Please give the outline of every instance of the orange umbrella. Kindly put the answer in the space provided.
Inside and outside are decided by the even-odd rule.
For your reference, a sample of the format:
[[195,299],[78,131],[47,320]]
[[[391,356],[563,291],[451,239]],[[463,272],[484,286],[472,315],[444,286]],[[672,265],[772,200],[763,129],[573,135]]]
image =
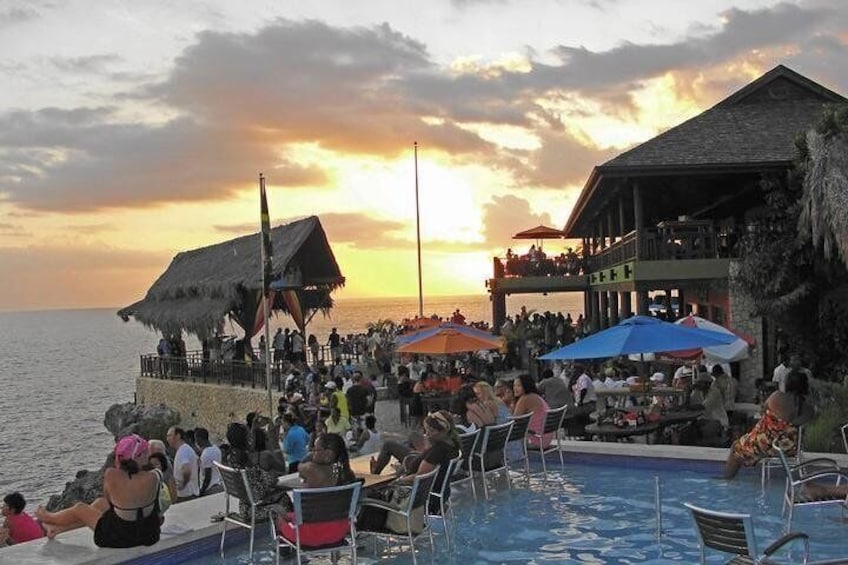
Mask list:
[[439,327],[421,331],[396,350],[401,353],[440,354],[448,354],[496,349],[501,349],[503,342],[502,338],[465,326],[456,326],[452,324],[444,324]]

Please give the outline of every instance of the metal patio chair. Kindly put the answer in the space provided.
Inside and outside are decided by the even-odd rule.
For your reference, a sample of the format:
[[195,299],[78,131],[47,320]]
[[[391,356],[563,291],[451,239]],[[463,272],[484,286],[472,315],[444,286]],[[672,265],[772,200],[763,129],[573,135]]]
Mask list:
[[[377,538],[386,538],[390,539],[406,537],[412,554],[413,564],[417,565],[417,560],[415,548],[415,541],[426,533],[429,539],[430,549],[434,550],[433,532],[429,526],[427,508],[435,480],[441,467],[437,467],[428,473],[415,476],[412,485],[408,489],[409,495],[401,505],[396,505],[379,499],[364,498],[361,505],[362,509],[369,507],[385,510],[389,514],[395,514],[405,521],[406,526],[404,534],[387,529],[359,529],[359,533],[373,536],[375,552]],[[413,530],[413,514],[420,510],[423,517],[423,529],[420,533]]]
[[[442,521],[448,552],[451,548],[450,527],[451,520],[456,525],[455,516],[453,510],[453,506],[450,499],[450,492],[451,478],[455,471],[462,461],[462,453],[448,462],[444,479],[441,484],[434,484],[433,488],[430,495],[430,501],[427,508],[428,520],[437,519]],[[438,512],[431,512],[434,502],[438,507]]]
[[[215,461],[214,463],[220,474],[224,488],[225,496],[225,508],[222,523],[222,532],[220,546],[220,553],[223,559],[226,533],[228,523],[250,530],[249,554],[252,559],[256,526],[256,512],[258,508],[268,506],[269,502],[255,499],[247,477],[246,470],[229,467]],[[230,507],[231,497],[239,501],[244,501],[248,504],[250,511],[249,521],[237,512],[231,512]]]
[[[759,463],[761,467],[761,487],[765,488],[766,481],[770,480],[771,470],[775,468],[782,470],[783,466],[779,456],[763,458]],[[791,465],[798,465],[802,463],[804,459],[803,454],[803,438],[804,426],[798,426],[797,441],[797,450],[793,456],[787,456]]]
[[[529,460],[529,456],[527,448],[527,440],[529,432],[529,423],[534,413],[530,413],[511,418],[513,426],[508,439],[507,454],[507,462],[508,466],[523,462],[524,473],[528,484],[530,479]],[[518,442],[517,446],[521,448],[521,455],[516,458],[510,458],[509,453],[510,449],[509,444],[512,442]]]
[[776,443],[773,445],[786,475],[785,490],[782,511],[787,517],[785,529],[790,530],[794,507],[807,506],[840,505],[844,518],[848,497],[835,495],[815,496],[809,492],[807,485],[813,482],[826,486],[848,486],[848,475],[840,471],[838,464],[833,459],[825,458],[811,459],[793,466],[785,453]]
[[[509,468],[506,460],[505,449],[514,421],[509,421],[503,424],[483,427],[479,450],[474,451],[471,469],[472,473],[478,471],[482,474],[485,499],[489,500],[487,476],[503,472],[506,476],[508,486],[511,490],[511,480],[509,474]],[[487,454],[489,458],[487,467]]]
[[460,455],[461,459],[461,463],[455,469],[451,481],[451,485],[458,485],[470,482],[474,499],[477,500],[476,488],[472,471],[472,458],[480,437],[480,429],[475,430],[464,434],[460,434],[461,451]]
[[[280,565],[280,545],[293,548],[296,552],[298,565],[302,563],[302,556],[323,553],[331,553],[334,562],[339,551],[347,548],[350,552],[352,565],[357,562],[356,545],[356,519],[362,483],[358,482],[342,486],[292,490],[291,494],[294,510],[291,515],[280,514],[280,507],[272,507],[269,511],[271,533],[275,542],[276,564]],[[329,530],[338,534],[337,539],[325,539]],[[316,534],[323,538],[319,543],[309,538]],[[283,530],[277,528],[281,523],[287,527]]]
[[807,564],[809,557],[809,535],[799,532],[788,533],[766,547],[762,555],[759,554],[752,518],[750,514],[740,514],[719,512],[698,507],[688,503],[683,503],[691,512],[695,523],[700,545],[700,564],[706,564],[706,547],[736,556],[726,563],[735,565],[750,564],[754,565],[770,563],[769,557],[788,544],[796,541],[803,544],[802,563]]
[[[538,445],[528,444],[528,451],[534,453],[539,453],[542,462],[544,479],[547,480],[547,473],[545,457],[547,453],[558,451],[561,464],[561,468],[564,467],[564,461],[560,435],[559,431],[562,425],[567,406],[562,407],[548,411],[545,417],[542,430],[534,430],[530,429],[530,437],[534,438],[539,442]],[[553,439],[547,447],[542,446],[543,436],[553,433]]]

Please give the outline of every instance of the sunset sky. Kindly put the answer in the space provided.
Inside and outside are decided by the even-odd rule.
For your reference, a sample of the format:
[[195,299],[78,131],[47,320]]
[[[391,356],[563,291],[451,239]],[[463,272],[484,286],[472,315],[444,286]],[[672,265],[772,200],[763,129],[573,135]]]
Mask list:
[[416,295],[413,140],[419,141],[420,202],[425,294],[482,294],[493,257],[513,245],[511,234],[542,223],[562,227],[592,167],[707,108],[762,73],[781,63],[840,93],[848,93],[848,4],[842,0],[775,1],[583,0],[317,0],[181,1],[0,0],[0,310],[123,306],[140,299],[176,253],[258,230],[258,174],[267,176],[272,226],[315,213],[320,217],[348,284],[338,297]]

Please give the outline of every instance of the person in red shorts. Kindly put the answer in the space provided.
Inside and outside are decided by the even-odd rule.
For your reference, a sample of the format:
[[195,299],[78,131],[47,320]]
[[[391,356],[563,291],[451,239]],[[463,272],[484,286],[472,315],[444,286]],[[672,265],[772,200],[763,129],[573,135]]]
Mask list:
[[17,544],[41,538],[46,535],[37,521],[24,511],[26,502],[23,496],[16,491],[3,497],[2,514],[5,519],[3,525],[0,529],[0,543]]

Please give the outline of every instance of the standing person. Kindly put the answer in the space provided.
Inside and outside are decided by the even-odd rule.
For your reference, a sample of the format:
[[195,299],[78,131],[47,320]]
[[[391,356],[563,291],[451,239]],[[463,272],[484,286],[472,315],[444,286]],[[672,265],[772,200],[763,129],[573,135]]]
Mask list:
[[779,354],[780,363],[773,370],[772,382],[776,384],[778,388],[781,392],[785,392],[785,382],[788,375],[791,371],[790,364],[787,360],[787,354],[783,352]]
[[314,334],[310,334],[307,340],[307,344],[311,354],[312,365],[317,366],[319,362],[319,352],[320,346],[317,338]]
[[114,468],[105,469],[102,496],[91,504],[77,503],[70,508],[52,514],[40,506],[36,511],[36,517],[46,529],[49,539],[61,532],[80,527],[87,526],[94,531],[94,543],[99,547],[126,548],[140,546],[151,546],[159,541],[160,531],[159,489],[163,487],[158,472],[141,470],[148,462],[148,443],[138,435],[132,434],[121,439],[116,445],[114,453]]
[[350,412],[347,397],[342,389],[343,385],[343,380],[336,376],[333,381],[328,382],[325,386],[331,393],[329,405],[331,409],[336,408],[339,410],[341,418],[350,423]]
[[5,543],[12,545],[38,539],[45,535],[40,525],[28,513],[24,512],[26,501],[19,492],[13,492],[3,497],[3,505],[0,510],[4,519],[0,532],[0,548]]
[[220,448],[210,442],[208,430],[201,427],[195,428],[195,436],[198,447],[201,449],[200,459],[201,479],[202,483],[200,487],[199,496],[223,492],[223,486],[221,480],[220,473],[213,463],[215,462],[222,463],[222,454]]
[[301,424],[296,415],[291,412],[286,412],[282,418],[282,424],[284,432],[283,437],[280,443],[287,465],[287,473],[298,473],[299,464],[307,456],[309,438],[308,434]]
[[337,328],[333,327],[328,337],[327,345],[329,345],[332,359],[339,363],[341,359],[341,338],[337,331]]
[[554,376],[553,369],[544,369],[541,375],[541,381],[537,386],[538,391],[551,408],[556,408],[573,405],[573,397],[566,381],[558,376]]
[[347,390],[346,394],[351,420],[351,424],[354,428],[361,427],[361,418],[368,412],[370,405],[371,389],[363,383],[363,376],[361,372],[355,371],[352,380],[353,384]]
[[182,428],[174,426],[168,429],[166,436],[169,445],[176,450],[174,461],[174,476],[177,489],[177,496],[176,503],[196,498],[200,494],[198,477],[199,459],[195,451],[184,439],[186,434]]
[[292,349],[292,360],[294,363],[301,362],[305,362],[304,343],[303,337],[298,330],[294,330],[291,335]]
[[292,362],[292,341],[291,330],[287,327],[284,332],[283,339],[283,356],[285,361]]
[[284,338],[281,328],[277,328],[274,336],[272,342],[274,351],[274,355],[273,359],[274,363],[280,363],[284,358]]
[[772,446],[777,441],[788,455],[794,455],[798,445],[798,427],[810,421],[814,415],[813,407],[808,400],[809,386],[807,375],[800,371],[791,371],[786,380],[785,391],[775,391],[765,400],[763,416],[748,433],[740,437],[732,446],[726,464],[724,474],[724,479],[733,479],[742,466],[751,467],[764,458],[777,456]]

